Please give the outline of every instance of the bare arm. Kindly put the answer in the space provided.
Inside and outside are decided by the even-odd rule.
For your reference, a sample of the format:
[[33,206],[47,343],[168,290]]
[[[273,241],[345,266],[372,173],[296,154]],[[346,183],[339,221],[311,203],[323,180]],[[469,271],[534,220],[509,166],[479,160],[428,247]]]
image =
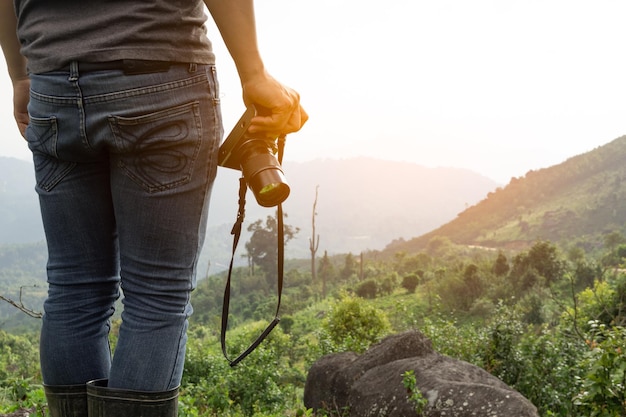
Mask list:
[[298,131],[309,117],[300,105],[300,98],[297,92],[283,85],[273,78],[266,70],[257,45],[256,25],[253,0],[204,0],[235,63],[242,85],[244,102],[247,106],[254,105],[257,110],[257,116],[253,119],[249,130],[251,133],[262,132],[274,137],[282,133],[288,133]]
[[236,65],[242,83],[258,76],[265,70],[260,55],[257,44],[256,29],[253,0],[204,0]]
[[0,43],[13,85],[14,116],[18,125],[20,131],[24,136],[28,120],[27,106],[29,98],[29,91],[30,83],[26,67],[26,60],[20,53],[20,46],[16,32],[16,18],[12,0],[0,0]]
[[0,44],[2,48],[10,76],[13,81],[25,78],[27,77],[26,66],[26,61],[20,53],[20,45],[17,38],[16,31],[16,19],[12,0],[0,0]]

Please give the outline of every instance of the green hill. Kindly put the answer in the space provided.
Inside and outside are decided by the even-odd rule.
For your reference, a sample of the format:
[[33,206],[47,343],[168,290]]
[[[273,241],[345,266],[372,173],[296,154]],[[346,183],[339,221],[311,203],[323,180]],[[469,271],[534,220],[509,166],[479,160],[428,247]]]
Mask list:
[[410,252],[422,250],[433,237],[445,237],[458,244],[473,245],[501,248],[525,248],[538,240],[548,240],[558,243],[577,241],[590,248],[599,244],[601,235],[614,231],[623,232],[626,221],[626,163],[626,135],[589,152],[573,157],[558,165],[543,169],[528,172],[524,177],[511,179],[509,184],[488,194],[485,199],[461,212],[455,219],[432,231],[408,241],[395,241],[386,248],[387,252],[405,251]]

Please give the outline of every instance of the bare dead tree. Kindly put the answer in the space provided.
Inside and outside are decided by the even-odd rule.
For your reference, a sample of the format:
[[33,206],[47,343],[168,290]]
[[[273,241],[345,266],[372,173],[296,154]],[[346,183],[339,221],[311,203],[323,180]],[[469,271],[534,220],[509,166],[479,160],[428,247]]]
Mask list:
[[319,234],[316,235],[316,231],[315,218],[317,214],[316,209],[318,197],[318,193],[319,185],[317,185],[316,188],[315,200],[314,201],[312,213],[312,235],[309,239],[311,256],[311,266],[312,282],[316,282],[317,278],[316,267],[315,258],[316,260],[316,254],[319,247]]
[[22,300],[24,286],[21,286],[20,289],[19,301],[15,301],[0,294],[0,300],[4,301],[8,303],[29,316],[35,318],[43,318],[43,313],[35,311],[25,306]]

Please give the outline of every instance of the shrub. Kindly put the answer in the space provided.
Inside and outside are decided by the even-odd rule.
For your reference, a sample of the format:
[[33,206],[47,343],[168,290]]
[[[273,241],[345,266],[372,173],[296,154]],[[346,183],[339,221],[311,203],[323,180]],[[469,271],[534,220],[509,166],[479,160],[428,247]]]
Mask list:
[[589,349],[582,362],[583,368],[588,370],[581,382],[581,392],[575,397],[575,403],[582,414],[594,417],[614,417],[626,415],[626,391],[624,387],[626,380],[626,329],[619,327],[610,328],[597,322],[593,322],[591,326],[591,335],[588,341]]
[[510,385],[514,385],[518,378],[523,366],[520,359],[518,349],[518,343],[525,330],[520,317],[518,313],[509,307],[500,304],[495,311],[492,321],[487,325],[485,330],[488,341],[483,354],[483,361],[485,369],[505,382]]
[[392,294],[394,290],[397,285],[396,277],[395,274],[394,275],[385,277],[382,282],[379,289],[380,293],[384,295],[388,295]]
[[376,281],[371,279],[365,281],[358,285],[355,292],[359,297],[368,299],[372,299],[376,298],[378,287]]
[[572,399],[578,392],[578,383],[577,378],[583,373],[580,367],[580,360],[585,347],[581,339],[572,336],[564,329],[558,328],[550,329],[545,325],[538,334],[527,332],[521,339],[517,349],[518,360],[521,365],[513,387],[520,392],[536,406],[541,416],[589,416],[589,414],[577,414]]
[[419,277],[415,274],[405,275],[402,281],[402,287],[406,289],[409,293],[414,293],[416,289],[419,284]]
[[30,340],[30,335],[14,335],[0,330],[0,413],[12,412],[23,408],[36,409],[39,416],[43,414],[43,410],[46,403],[41,384],[41,378],[39,368],[39,358],[37,344]]
[[320,334],[320,344],[324,354],[333,352],[350,351],[362,353],[372,344],[378,341],[390,331],[391,326],[385,313],[367,304],[362,300],[348,296],[344,296],[332,308],[328,317],[324,320]]
[[[286,404],[285,397],[294,396],[295,386],[283,383],[283,375],[295,372],[290,368],[285,358],[290,339],[278,325],[272,332],[252,353],[236,366],[231,368],[222,355],[216,353],[214,344],[209,351],[205,345],[212,342],[190,340],[181,389],[183,394],[183,409],[197,410],[200,415],[243,415],[250,416],[260,413],[267,415],[281,411]],[[238,353],[244,350],[249,344],[263,329],[264,323],[257,323],[234,330],[228,334],[228,349]],[[194,416],[188,412],[189,417]]]
[[453,318],[437,315],[434,319],[424,318],[423,323],[419,328],[431,341],[435,350],[442,354],[471,363],[478,366],[482,366],[482,351],[487,343],[485,334],[477,327],[469,324],[461,325]]

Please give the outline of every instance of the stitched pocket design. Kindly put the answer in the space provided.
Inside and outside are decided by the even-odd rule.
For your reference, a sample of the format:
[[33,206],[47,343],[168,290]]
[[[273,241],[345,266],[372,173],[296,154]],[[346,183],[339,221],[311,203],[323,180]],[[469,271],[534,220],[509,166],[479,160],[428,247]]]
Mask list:
[[119,155],[119,164],[126,175],[148,192],[155,192],[168,190],[190,181],[194,164],[200,148],[202,128],[198,101],[136,117],[109,116],[109,124],[115,138],[116,151]]
[[57,153],[58,130],[56,117],[39,118],[31,115],[26,133],[26,137],[30,148],[33,153],[37,185],[42,189],[46,191],[50,191],[75,167],[76,163],[68,161],[59,160]]

